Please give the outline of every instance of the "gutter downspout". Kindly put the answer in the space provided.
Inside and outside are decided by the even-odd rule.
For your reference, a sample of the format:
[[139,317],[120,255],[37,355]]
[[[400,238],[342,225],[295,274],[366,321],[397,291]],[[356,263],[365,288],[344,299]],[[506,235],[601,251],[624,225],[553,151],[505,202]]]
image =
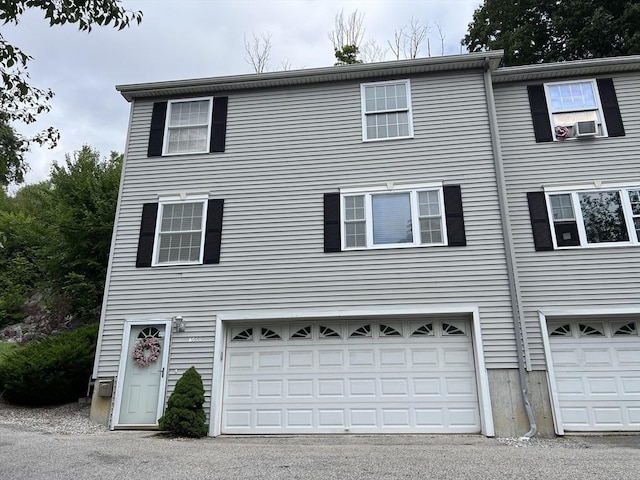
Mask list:
[[497,118],[494,99],[489,57],[485,57],[484,72],[484,80],[487,103],[497,185],[497,189],[505,248],[506,263],[510,288],[512,308],[516,320],[514,324],[520,383],[524,406],[531,429],[520,438],[529,439],[536,434],[537,428],[531,405],[528,396],[527,375],[525,362],[526,354],[523,341],[525,329],[520,290],[514,249],[512,241],[512,233],[507,201],[506,189]]

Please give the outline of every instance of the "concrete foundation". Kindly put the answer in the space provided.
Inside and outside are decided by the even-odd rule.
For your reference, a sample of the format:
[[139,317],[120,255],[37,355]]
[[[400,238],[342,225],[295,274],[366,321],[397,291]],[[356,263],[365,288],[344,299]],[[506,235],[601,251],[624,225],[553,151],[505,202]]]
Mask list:
[[[519,437],[528,432],[530,427],[523,401],[519,378],[519,371],[515,369],[500,369],[496,370],[488,370],[488,374],[495,431],[496,437]],[[531,404],[537,428],[536,436],[547,437],[555,436],[548,388],[545,371],[528,372],[529,400]]]
[[94,388],[94,389],[91,401],[90,420],[94,422],[108,426],[111,411],[112,397],[104,397],[99,395],[99,388]]

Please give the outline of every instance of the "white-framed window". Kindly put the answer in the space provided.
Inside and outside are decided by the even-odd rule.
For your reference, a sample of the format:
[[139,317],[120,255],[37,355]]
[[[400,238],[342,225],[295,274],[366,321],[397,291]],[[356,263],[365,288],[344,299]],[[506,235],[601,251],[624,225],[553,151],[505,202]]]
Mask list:
[[595,188],[583,187],[571,189],[546,189],[548,213],[553,223],[551,231],[555,247],[583,247],[640,245],[640,187],[627,188],[615,187],[607,187]]
[[562,140],[586,136],[607,136],[607,131],[601,104],[596,80],[580,80],[578,81],[548,83],[544,85],[554,140]]
[[413,137],[413,131],[410,81],[404,80],[361,84],[361,92],[363,141],[409,138]]
[[195,99],[175,100],[169,101],[167,107],[167,116],[165,124],[164,147],[164,154],[169,155],[195,153],[207,153],[209,149],[211,130],[211,125],[213,98],[193,98]]
[[203,258],[205,231],[205,222],[207,211],[207,197],[168,197],[159,199],[153,257],[153,266],[166,265],[199,264],[203,263]]
[[341,189],[342,250],[447,245],[447,237],[442,184],[423,184],[414,186],[408,186]]

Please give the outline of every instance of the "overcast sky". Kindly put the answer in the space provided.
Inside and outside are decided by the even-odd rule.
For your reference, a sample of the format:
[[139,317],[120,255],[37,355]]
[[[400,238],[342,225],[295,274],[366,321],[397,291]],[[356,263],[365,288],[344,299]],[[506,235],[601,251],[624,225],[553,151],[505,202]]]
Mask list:
[[[90,33],[80,32],[74,26],[49,27],[40,10],[26,12],[18,26],[2,26],[4,38],[35,58],[30,65],[31,83],[41,88],[51,88],[55,93],[50,113],[40,116],[34,127],[17,126],[24,134],[52,125],[59,129],[62,139],[54,150],[34,147],[27,157],[31,169],[26,178],[29,184],[47,179],[53,161],[62,162],[66,153],[72,153],[87,143],[106,157],[111,151],[123,152],[130,106],[113,87],[123,84],[253,73],[253,68],[245,61],[244,36],[251,37],[252,33],[271,33],[272,50],[269,70],[281,70],[282,62],[287,62],[292,69],[329,66],[335,62],[328,32],[333,29],[336,12],[343,10],[346,16],[356,9],[364,15],[365,40],[374,39],[378,45],[386,47],[394,32],[414,18],[431,27],[429,35],[432,56],[442,55],[438,23],[444,35],[444,55],[461,54],[460,42],[481,0],[380,0],[358,1],[308,0],[126,0],[122,3],[127,9],[144,11],[143,24],[120,31],[99,26]],[[428,56],[425,48],[420,56]],[[388,51],[387,60],[393,59]]]

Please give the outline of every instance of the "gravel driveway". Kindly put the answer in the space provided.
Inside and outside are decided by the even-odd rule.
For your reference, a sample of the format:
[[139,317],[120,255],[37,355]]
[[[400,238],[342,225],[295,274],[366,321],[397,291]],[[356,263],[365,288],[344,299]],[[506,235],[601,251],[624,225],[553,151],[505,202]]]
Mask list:
[[0,479],[102,479],[108,478],[171,479],[506,479],[640,479],[640,436],[577,436],[554,439],[534,439],[525,443],[512,439],[489,439],[481,436],[463,435],[292,436],[250,437],[227,436],[197,440],[174,438],[155,432],[126,431],[110,432],[101,426],[92,424],[88,418],[89,406],[71,404],[59,407],[30,409],[0,404]]

